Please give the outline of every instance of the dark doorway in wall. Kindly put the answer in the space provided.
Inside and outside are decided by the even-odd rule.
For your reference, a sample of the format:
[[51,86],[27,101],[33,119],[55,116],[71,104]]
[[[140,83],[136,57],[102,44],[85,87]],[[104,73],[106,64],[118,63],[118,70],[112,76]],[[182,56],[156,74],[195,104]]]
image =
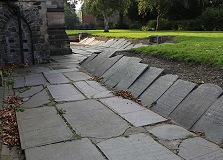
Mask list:
[[22,32],[21,34],[19,29],[20,25],[18,21],[18,16],[15,15],[9,19],[4,29],[4,41],[5,43],[3,56],[3,60],[6,64],[10,64],[14,62],[22,62],[30,64],[33,64],[34,59],[33,55],[32,38],[32,34],[29,26],[21,17],[21,28]]

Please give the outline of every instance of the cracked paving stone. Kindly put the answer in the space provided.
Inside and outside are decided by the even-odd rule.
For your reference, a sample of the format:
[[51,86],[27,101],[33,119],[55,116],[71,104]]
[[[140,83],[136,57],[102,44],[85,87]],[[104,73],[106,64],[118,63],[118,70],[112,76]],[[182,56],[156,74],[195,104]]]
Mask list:
[[31,87],[31,88],[23,92],[18,94],[18,97],[23,98],[31,97],[32,96],[38,93],[43,90],[43,86],[34,86],[36,87]]

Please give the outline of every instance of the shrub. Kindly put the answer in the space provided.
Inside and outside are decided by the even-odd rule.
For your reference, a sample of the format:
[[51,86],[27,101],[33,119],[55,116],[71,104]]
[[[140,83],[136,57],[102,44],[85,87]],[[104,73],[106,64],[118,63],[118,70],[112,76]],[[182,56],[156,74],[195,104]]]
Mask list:
[[129,29],[141,29],[142,26],[141,23],[137,22],[133,22],[133,23],[129,25]]
[[174,21],[172,24],[172,29],[175,30],[184,30],[193,31],[197,31],[202,30],[201,24],[200,20],[196,19],[194,20],[186,20]]
[[202,14],[200,17],[201,22],[202,24],[203,30],[209,30],[222,31],[223,29],[223,9],[221,8],[207,8]]
[[[159,22],[159,30],[171,30],[172,28],[172,21],[164,20],[166,19],[161,19]],[[156,29],[157,21],[155,20],[150,20],[148,24],[148,26],[151,30],[155,30]]]

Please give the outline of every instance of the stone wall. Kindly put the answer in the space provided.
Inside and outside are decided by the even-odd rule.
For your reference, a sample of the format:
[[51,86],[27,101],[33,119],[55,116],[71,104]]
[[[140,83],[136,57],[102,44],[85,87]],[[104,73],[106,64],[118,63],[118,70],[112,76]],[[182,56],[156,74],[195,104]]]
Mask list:
[[0,66],[11,63],[16,61],[24,63],[37,64],[49,61],[50,55],[67,54],[72,53],[69,44],[69,40],[66,34],[65,29],[64,13],[63,0],[19,0],[17,1],[11,1],[8,4],[7,1],[1,1],[0,4]]

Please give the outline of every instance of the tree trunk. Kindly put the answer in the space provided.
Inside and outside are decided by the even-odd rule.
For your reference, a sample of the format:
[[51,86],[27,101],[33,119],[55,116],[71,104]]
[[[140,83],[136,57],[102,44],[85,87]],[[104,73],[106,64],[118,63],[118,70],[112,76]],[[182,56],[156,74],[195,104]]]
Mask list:
[[104,20],[104,32],[109,32],[109,19],[107,15],[103,14]]
[[158,13],[157,19],[156,30],[159,30],[159,19],[160,15]]

